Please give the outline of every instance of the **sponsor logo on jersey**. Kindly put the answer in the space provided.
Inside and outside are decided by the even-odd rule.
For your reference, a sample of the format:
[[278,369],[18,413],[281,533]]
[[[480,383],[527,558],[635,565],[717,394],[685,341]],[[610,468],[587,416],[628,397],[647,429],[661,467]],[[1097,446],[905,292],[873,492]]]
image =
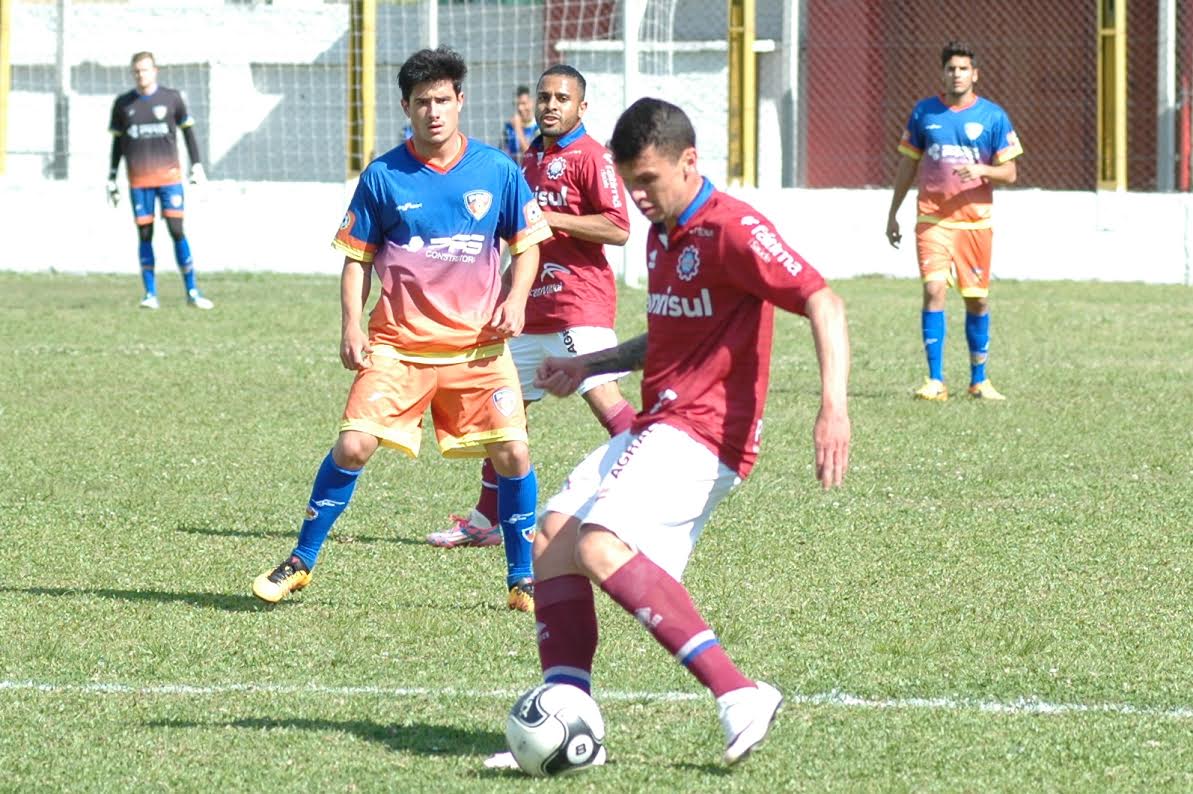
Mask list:
[[567,207],[568,186],[562,186],[559,191],[541,190],[536,191],[536,199],[539,205],[543,207]]
[[648,412],[650,414],[655,414],[664,408],[667,403],[672,402],[678,399],[678,394],[668,387],[658,392],[658,399]]
[[697,237],[710,238],[715,237],[715,230],[705,227],[699,226],[691,229],[689,233]]
[[470,214],[478,221],[482,219],[488,212],[492,205],[493,196],[489,191],[483,190],[474,190],[464,194],[464,202]]
[[933,143],[924,153],[931,159],[935,161],[945,160],[972,163],[980,162],[980,153],[976,147],[963,146],[954,144],[937,144]]
[[618,184],[616,174],[612,164],[603,167],[600,172],[600,176],[602,187],[609,191],[611,205],[615,208],[622,207],[621,192],[618,188]]
[[536,198],[528,203],[523,208],[524,217],[528,226],[532,226],[537,225],[543,221],[542,211]]
[[1016,132],[1011,131],[1006,134],[1006,141],[1008,146],[1017,148],[1021,146]]
[[566,161],[561,157],[556,157],[549,162],[546,169],[546,176],[550,179],[557,179],[564,173],[566,166]]
[[648,293],[648,304],[647,311],[649,315],[677,318],[681,317],[690,318],[708,317],[712,316],[711,294],[707,288],[702,288],[698,296],[688,297],[672,294],[670,288],[665,293]]
[[502,388],[493,393],[492,400],[495,406],[500,413],[507,417],[512,416],[516,408],[517,398],[511,390],[507,388]]
[[[942,129],[942,125],[936,123],[932,123],[925,126],[925,130],[937,130]],[[909,136],[904,135],[908,138]]]
[[[427,258],[450,262],[474,262],[483,249],[485,239],[484,235],[476,234],[459,233],[450,237],[433,237],[422,251]],[[411,238],[410,245],[414,245],[416,240],[422,249],[422,238]],[[413,251],[420,250],[407,248]]]
[[529,298],[539,298],[560,292],[564,289],[563,283],[556,282],[555,283],[547,284],[533,288],[529,294]]
[[411,210],[422,208],[422,203],[411,202],[407,201],[402,204],[397,205],[395,209],[399,212],[407,212]]
[[657,250],[651,250],[648,255],[647,260],[647,268],[653,270],[656,264],[658,252]]
[[740,223],[743,226],[752,226],[756,225],[760,223],[760,219],[752,215],[746,215],[741,218]]
[[750,248],[765,262],[777,261],[793,276],[798,276],[802,270],[802,265],[790,251],[783,244],[776,234],[767,225],[758,225],[751,230]]
[[963,128],[966,135],[971,141],[977,139],[982,134],[984,127],[980,122],[967,122]]
[[542,265],[541,272],[541,280],[554,279],[558,279],[560,273],[566,273],[570,270],[564,265],[552,262],[547,262]]
[[340,230],[346,230],[352,227],[355,219],[354,214],[349,210],[345,215],[340,225]]
[[677,272],[680,279],[684,281],[692,281],[698,273],[700,265],[700,258],[698,248],[693,245],[689,245],[682,250],[677,262]]

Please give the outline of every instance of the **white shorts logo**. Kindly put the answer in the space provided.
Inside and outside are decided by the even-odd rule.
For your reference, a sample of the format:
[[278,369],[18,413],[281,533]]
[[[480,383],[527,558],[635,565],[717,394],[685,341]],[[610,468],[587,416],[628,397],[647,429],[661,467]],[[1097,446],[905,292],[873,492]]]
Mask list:
[[502,388],[493,393],[492,399],[495,406],[501,414],[507,417],[512,416],[516,408],[516,398],[512,391],[508,388]]

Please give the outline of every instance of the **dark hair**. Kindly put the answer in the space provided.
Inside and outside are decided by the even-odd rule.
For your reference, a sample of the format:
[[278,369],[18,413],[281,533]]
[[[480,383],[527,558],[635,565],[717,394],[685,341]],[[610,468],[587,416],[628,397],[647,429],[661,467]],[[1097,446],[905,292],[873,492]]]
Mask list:
[[633,161],[648,147],[654,146],[660,153],[675,157],[696,144],[695,131],[687,115],[677,106],[660,99],[652,98],[643,98],[636,101],[623,112],[616,123],[609,146],[615,162],[622,163]]
[[558,75],[572,79],[578,84],[579,88],[580,100],[584,99],[586,92],[586,80],[582,74],[575,68],[567,64],[557,64],[548,68],[540,75],[539,82],[544,78],[550,75]]
[[943,48],[941,54],[941,67],[944,67],[953,56],[963,56],[969,58],[972,66],[976,67],[978,64],[978,60],[971,45],[963,41],[951,40]]
[[515,97],[519,97],[523,95],[530,95],[531,92],[529,86],[525,85],[518,85],[515,90]]
[[434,50],[424,48],[410,56],[401,66],[398,76],[403,101],[408,101],[415,86],[422,83],[443,80],[451,80],[455,92],[458,96],[462,91],[462,83],[467,73],[467,66],[460,54],[445,46],[441,46]]
[[156,61],[152,52],[146,51],[139,51],[141,52],[134,53],[130,61],[130,66],[135,65],[139,60],[148,59],[156,66]]

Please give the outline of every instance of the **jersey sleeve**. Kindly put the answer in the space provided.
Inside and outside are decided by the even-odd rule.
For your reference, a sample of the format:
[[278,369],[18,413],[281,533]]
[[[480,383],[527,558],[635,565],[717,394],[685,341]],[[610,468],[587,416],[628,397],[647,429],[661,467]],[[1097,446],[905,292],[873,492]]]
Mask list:
[[380,247],[381,239],[381,230],[377,214],[378,200],[376,189],[370,176],[370,172],[366,170],[362,175],[355,190],[348,209],[332,242],[332,247],[340,251],[350,258],[365,263],[371,263]]
[[1005,111],[999,108],[996,116],[993,133],[994,143],[993,163],[999,165],[1007,162],[1023,154],[1023,150],[1021,146],[1017,135],[1012,126],[1010,118]]
[[109,125],[109,132],[115,136],[121,136],[124,132],[123,120],[120,111],[120,97],[116,97],[118,98],[113,102]]
[[543,215],[538,202],[520,170],[511,160],[507,160],[504,193],[501,200],[498,228],[498,235],[506,240],[512,254],[516,255],[552,236],[552,232]]
[[804,315],[807,299],[827,285],[822,276],[784,241],[767,219],[757,214],[746,214],[730,220],[724,240],[725,252],[724,261],[734,263],[727,271],[729,279],[735,286],[792,313]]
[[581,187],[583,195],[587,197],[592,206],[592,213],[602,215],[621,229],[628,230],[630,223],[621,180],[612,162],[612,156],[607,152],[598,150],[590,153],[589,157],[585,158],[585,165],[581,173],[584,183]]
[[176,93],[175,110],[175,123],[177,127],[182,128],[190,127],[194,125],[194,121],[190,116],[188,111],[184,94],[180,91]]
[[925,143],[921,121],[922,113],[921,105],[917,104],[910,115],[898,145],[898,151],[902,154],[918,161],[922,158]]

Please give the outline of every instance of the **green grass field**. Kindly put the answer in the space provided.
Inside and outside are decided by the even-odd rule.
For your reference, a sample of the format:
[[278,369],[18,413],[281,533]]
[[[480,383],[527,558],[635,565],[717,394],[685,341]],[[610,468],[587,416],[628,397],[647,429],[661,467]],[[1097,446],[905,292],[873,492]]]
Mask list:
[[[502,748],[504,716],[517,693],[538,681],[532,618],[505,611],[501,550],[432,550],[421,539],[475,499],[477,465],[439,458],[429,437],[418,462],[383,450],[372,461],[307,590],[271,609],[249,596],[249,580],[289,552],[315,469],[332,442],[350,377],[338,364],[338,292],[334,278],[207,274],[202,285],[218,306],[209,314],[186,309],[175,274],[161,272],[163,309],[139,312],[136,277],[0,274],[0,791],[743,791],[1193,790],[1193,290],[1132,284],[998,283],[993,296],[992,376],[1008,402],[917,404],[909,394],[922,377],[917,283],[876,278],[841,281],[854,342],[852,466],[845,489],[822,494],[812,480],[810,432],[818,386],[805,321],[780,318],[764,452],[752,478],[717,511],[686,574],[695,599],[746,673],[778,684],[789,701],[765,748],[731,773],[719,764],[722,742],[711,699],[629,618],[605,600],[595,684],[608,726],[609,765],[566,780],[540,781],[481,768],[484,756]],[[531,410],[532,450],[546,492],[603,436],[579,400],[549,400]],[[968,378],[960,300],[951,299],[945,372],[956,392]],[[623,293],[622,334],[641,331],[643,293]]]

